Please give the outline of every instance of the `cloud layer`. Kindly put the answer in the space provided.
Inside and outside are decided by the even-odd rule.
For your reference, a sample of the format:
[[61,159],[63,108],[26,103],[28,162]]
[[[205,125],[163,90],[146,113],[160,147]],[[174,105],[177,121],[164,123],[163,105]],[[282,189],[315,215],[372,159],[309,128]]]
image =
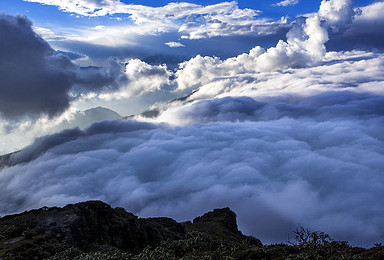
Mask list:
[[[288,117],[266,121],[224,122],[198,124],[187,127],[177,128],[132,122],[115,121],[96,124],[84,132],[75,129],[41,139],[27,149],[13,156],[12,160],[19,163],[26,162],[3,170],[0,177],[2,193],[0,203],[3,214],[46,205],[60,205],[81,200],[100,199],[117,206],[121,206],[142,216],[167,215],[183,221],[214,207],[230,206],[238,213],[240,226],[246,233],[255,235],[267,242],[278,242],[285,241],[287,234],[299,224],[326,231],[338,239],[345,239],[363,245],[383,240],[382,220],[384,215],[381,203],[383,197],[382,176],[384,157],[383,145],[384,137],[382,133],[383,117],[372,110],[360,118],[348,117],[324,121],[316,121],[309,118],[299,118]],[[232,106],[231,114],[243,112],[244,108]],[[33,157],[40,154],[37,159],[30,161]]]

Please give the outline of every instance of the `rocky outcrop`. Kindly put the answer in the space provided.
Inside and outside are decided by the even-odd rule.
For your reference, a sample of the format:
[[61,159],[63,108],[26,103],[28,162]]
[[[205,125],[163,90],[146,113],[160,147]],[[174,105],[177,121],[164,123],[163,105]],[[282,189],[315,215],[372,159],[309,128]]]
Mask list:
[[[89,201],[81,203],[68,205],[62,208],[55,207],[49,208],[43,208],[26,212],[20,214],[7,216],[0,219],[0,258],[5,257],[21,259],[33,256],[38,259],[47,257],[57,254],[57,248],[73,247],[83,251],[92,251],[97,250],[102,246],[111,247],[134,254],[138,254],[146,247],[156,247],[164,241],[180,240],[186,238],[187,231],[185,224],[181,224],[169,218],[151,218],[143,219],[127,212],[122,208],[114,208],[100,201]],[[225,238],[246,239],[237,228],[235,213],[227,208],[220,210],[216,210],[194,220],[194,224],[190,224],[188,230],[192,231],[204,231],[205,226],[213,234]]]
[[243,235],[238,229],[236,221],[236,214],[228,208],[216,209],[196,218],[191,222],[179,223],[169,218],[139,218],[122,208],[114,208],[100,201],[90,201],[82,203],[71,204],[62,208],[54,207],[50,208],[46,207],[0,218],[0,259],[73,259],[77,260],[90,259],[126,259],[130,260],[151,259],[155,260],[162,259],[166,260],[179,259],[234,259],[244,260],[253,259],[384,259],[384,246],[380,243],[370,249],[352,247],[346,242],[333,241],[329,236],[320,232],[313,232],[307,229],[301,229],[296,232],[300,237],[315,238],[294,241],[291,245],[280,244],[276,245],[262,245],[259,239]]
[[63,208],[45,208],[30,211],[15,215],[7,216],[0,219],[0,257],[28,258],[32,256],[39,258],[44,258],[50,255],[57,253],[55,248],[59,243],[63,246],[72,246],[81,250],[95,250],[102,245],[110,246],[125,251],[133,253],[138,253],[148,246],[158,246],[163,240],[172,239],[170,240],[182,239],[186,234],[184,227],[175,221],[169,218],[159,218],[141,219],[134,215],[125,211],[123,208],[113,208],[107,204],[99,201],[91,201],[87,202],[68,205]]
[[188,231],[196,231],[210,234],[222,239],[227,240],[239,242],[248,241],[249,244],[262,246],[262,244],[260,240],[251,236],[246,236],[241,233],[238,229],[236,218],[237,218],[235,213],[227,207],[222,209],[214,209],[214,210],[194,219],[192,223],[187,223],[186,227]]

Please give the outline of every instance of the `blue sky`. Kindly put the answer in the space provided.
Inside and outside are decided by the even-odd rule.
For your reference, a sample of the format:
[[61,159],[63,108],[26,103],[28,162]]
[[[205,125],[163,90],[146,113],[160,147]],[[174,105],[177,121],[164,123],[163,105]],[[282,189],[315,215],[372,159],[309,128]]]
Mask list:
[[[76,18],[67,13],[60,12],[57,7],[44,5],[37,3],[24,2],[23,0],[2,0],[0,3],[0,10],[5,11],[11,14],[23,14],[28,16],[36,25],[45,26],[72,26],[91,25],[103,23],[109,24],[114,22],[107,18],[92,18],[90,19],[83,17],[83,19]],[[321,1],[319,0],[314,1],[304,0],[299,1],[299,3],[293,6],[273,6],[280,1],[276,0],[247,0],[249,1],[242,0],[237,1],[240,8],[250,8],[260,10],[262,11],[261,17],[276,18],[284,16],[294,17],[298,15],[312,12],[316,12]],[[121,1],[127,4],[138,4],[156,7],[160,7],[175,1],[153,0],[138,0],[134,1]],[[179,2],[185,2],[203,5],[209,5],[223,2],[218,0],[213,1],[209,0],[187,0],[185,1],[176,1]],[[361,0],[355,2],[355,6],[364,6],[372,3],[374,0]]]

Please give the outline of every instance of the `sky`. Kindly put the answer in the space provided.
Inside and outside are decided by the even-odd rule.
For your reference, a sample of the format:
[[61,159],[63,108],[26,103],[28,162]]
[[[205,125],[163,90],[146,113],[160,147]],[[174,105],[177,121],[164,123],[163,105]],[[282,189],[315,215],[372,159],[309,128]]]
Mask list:
[[68,203],[97,199],[124,208],[140,216],[170,216],[181,222],[218,207],[230,207],[237,213],[239,227],[245,234],[257,236],[265,243],[285,243],[288,234],[300,225],[328,233],[336,239],[349,241],[355,245],[366,246],[384,242],[384,210],[381,205],[384,198],[384,133],[384,1],[327,0],[319,1],[290,0],[246,1],[196,1],[40,0],[2,0],[0,7],[0,154],[13,154],[0,158],[0,216],[43,206],[62,206]]

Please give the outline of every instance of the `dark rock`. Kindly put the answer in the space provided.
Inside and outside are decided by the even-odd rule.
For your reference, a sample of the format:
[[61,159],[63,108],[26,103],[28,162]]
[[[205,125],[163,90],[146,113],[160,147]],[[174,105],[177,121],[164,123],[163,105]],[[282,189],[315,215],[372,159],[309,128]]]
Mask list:
[[82,203],[68,205],[63,208],[44,208],[6,217],[0,218],[0,259],[8,255],[13,255],[17,258],[25,258],[26,248],[30,255],[33,252],[37,258],[45,257],[44,252],[39,252],[43,245],[48,248],[48,251],[54,251],[55,244],[62,243],[83,250],[94,250],[103,245],[107,245],[125,251],[134,253],[138,253],[148,246],[157,246],[163,241],[169,239],[182,239],[186,234],[184,227],[172,219],[165,218],[141,219],[121,208],[112,209],[109,205],[99,201],[90,201]]
[[[320,244],[310,240],[291,244],[264,245],[256,238],[243,235],[238,229],[236,221],[236,214],[228,208],[216,209],[190,221],[182,223],[178,223],[170,218],[139,218],[121,208],[114,208],[100,201],[90,201],[82,203],[71,204],[62,208],[54,207],[50,208],[46,207],[0,218],[0,259],[49,259],[53,260],[66,259],[124,259],[131,260],[146,259],[150,260],[167,259],[281,259],[384,259],[384,247],[380,242],[370,249],[352,247],[346,242],[340,242],[329,239]],[[304,229],[300,229],[311,235],[320,233]]]
[[218,237],[222,239],[240,242],[246,241],[248,244],[262,246],[261,240],[250,236],[246,236],[241,233],[238,229],[236,218],[237,218],[235,213],[227,207],[222,209],[214,209],[214,210],[194,219],[192,224],[186,224],[187,230],[190,231],[195,231],[207,233]]

